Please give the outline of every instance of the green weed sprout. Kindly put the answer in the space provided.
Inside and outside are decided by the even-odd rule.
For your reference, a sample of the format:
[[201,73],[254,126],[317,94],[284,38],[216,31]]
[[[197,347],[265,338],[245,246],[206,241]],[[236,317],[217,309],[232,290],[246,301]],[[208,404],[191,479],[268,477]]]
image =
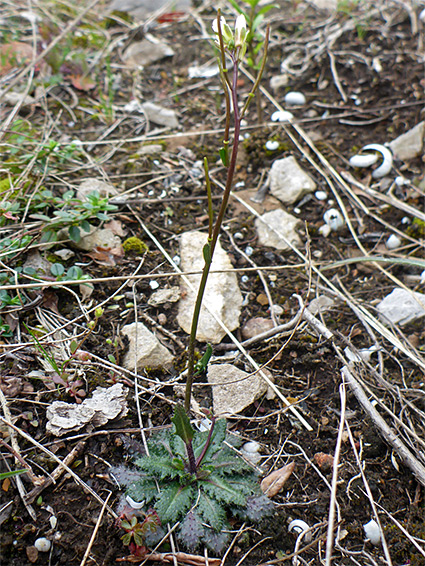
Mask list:
[[[191,426],[188,415],[190,408],[193,377],[206,369],[213,349],[208,345],[200,361],[195,365],[195,343],[201,305],[214,253],[233,183],[238,152],[241,121],[257,89],[264,69],[268,38],[268,29],[264,45],[264,57],[255,83],[243,108],[239,110],[238,83],[238,70],[247,48],[247,28],[244,14],[238,15],[233,31],[219,12],[213,24],[214,40],[219,50],[219,66],[226,106],[226,120],[223,145],[219,152],[223,164],[227,169],[227,176],[221,205],[215,221],[212,207],[211,186],[206,158],[204,162],[208,200],[209,229],[207,241],[203,249],[204,265],[194,310],[188,349],[188,365],[184,408],[177,404],[172,419],[173,427],[161,433],[154,435],[148,440],[146,453],[134,462],[138,469],[134,471],[120,468],[118,472],[118,480],[128,487],[127,494],[135,501],[142,501],[156,512],[162,525],[178,523],[175,531],[178,540],[189,550],[194,550],[201,544],[205,544],[212,552],[221,553],[230,537],[228,519],[229,515],[255,523],[273,511],[273,504],[261,491],[254,470],[241,459],[231,446],[233,440],[227,433],[226,419],[212,420],[210,430],[201,432],[195,431]],[[129,536],[124,540],[133,541],[137,520],[131,523],[131,509],[121,522]],[[230,131],[232,113],[234,121],[233,136],[231,140]],[[229,58],[233,68],[228,69],[225,64]],[[138,535],[138,547],[142,541]]]
[[[240,15],[243,15],[246,21],[247,32],[245,41],[247,53],[246,61],[248,65],[252,70],[255,77],[257,77],[262,65],[262,58],[260,57],[262,50],[266,50],[267,35],[260,30],[260,26],[263,21],[265,15],[273,8],[278,7],[278,4],[268,3],[259,7],[260,0],[242,0],[246,6],[245,10],[234,0],[229,0],[232,5]],[[263,116],[261,100],[261,93],[259,89],[256,90],[256,101],[258,121],[261,124],[263,120]]]

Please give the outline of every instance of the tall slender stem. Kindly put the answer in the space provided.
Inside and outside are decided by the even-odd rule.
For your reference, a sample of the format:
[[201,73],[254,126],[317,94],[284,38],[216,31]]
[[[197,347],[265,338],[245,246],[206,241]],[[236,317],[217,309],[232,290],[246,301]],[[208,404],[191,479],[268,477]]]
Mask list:
[[214,227],[211,240],[209,242],[209,253],[204,255],[205,262],[199,286],[193,314],[188,350],[188,363],[185,396],[185,409],[188,413],[190,409],[191,397],[194,374],[194,367],[195,361],[194,356],[196,335],[202,303],[208,277],[214,252],[218,239],[233,182],[236,165],[239,146],[240,126],[241,120],[238,105],[237,91],[238,63],[237,59],[233,56],[233,70],[231,92],[234,115],[234,135],[232,151],[227,172],[226,184],[221,204]]

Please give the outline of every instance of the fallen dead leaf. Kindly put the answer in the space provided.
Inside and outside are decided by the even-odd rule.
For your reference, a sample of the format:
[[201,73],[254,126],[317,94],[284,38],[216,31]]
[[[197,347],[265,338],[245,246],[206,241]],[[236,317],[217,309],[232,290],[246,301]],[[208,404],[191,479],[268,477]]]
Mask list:
[[124,255],[123,247],[109,248],[103,248],[96,246],[91,252],[87,254],[90,257],[98,264],[104,266],[114,266],[121,261],[121,259]]
[[295,468],[295,462],[293,462],[273,472],[264,478],[261,483],[261,489],[265,495],[270,498],[280,492],[286,482],[289,478],[293,472]]
[[0,47],[0,75],[5,74],[14,68],[20,66],[22,66],[28,63],[32,60],[33,50],[32,46],[26,43],[15,41],[13,41]]
[[69,75],[69,79],[71,80],[71,85],[78,90],[87,92],[88,91],[92,90],[96,87],[96,83],[89,77],[88,76],[76,75]]

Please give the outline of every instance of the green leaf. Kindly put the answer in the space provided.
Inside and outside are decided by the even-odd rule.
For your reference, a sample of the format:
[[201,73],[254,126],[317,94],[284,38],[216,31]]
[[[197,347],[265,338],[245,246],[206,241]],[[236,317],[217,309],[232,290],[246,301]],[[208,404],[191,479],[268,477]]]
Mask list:
[[162,480],[166,478],[175,478],[181,475],[184,470],[181,469],[173,464],[173,459],[167,454],[166,456],[162,457],[155,456],[151,454],[150,457],[146,456],[138,461],[138,466],[142,469],[156,478]]
[[193,499],[194,492],[193,488],[189,486],[184,487],[174,484],[162,490],[158,499],[155,505],[156,510],[162,523],[174,523],[179,520],[182,516],[186,514],[189,509],[194,502]]
[[248,21],[248,16],[246,12],[241,8],[235,0],[229,0],[230,4],[236,9],[238,13],[245,15],[245,16]]
[[90,223],[86,220],[83,220],[80,224],[81,229],[85,231],[86,232],[90,232],[91,228],[91,227]]
[[219,531],[224,523],[226,519],[226,514],[224,508],[216,501],[210,497],[204,492],[201,491],[199,498],[197,509],[199,514],[202,518],[204,522],[210,525],[214,530]]
[[207,366],[212,354],[213,350],[211,344],[207,343],[206,350],[201,359],[196,363],[194,368],[195,370],[195,375],[201,373],[206,370]]
[[51,274],[55,277],[60,277],[65,271],[65,270],[64,266],[60,263],[53,263],[50,268]]
[[76,226],[71,226],[68,231],[70,239],[75,242],[79,242],[80,238],[81,240],[80,229]]
[[0,473],[0,481],[7,478],[21,474],[26,472],[28,470],[22,469],[21,470],[17,470],[6,472]]
[[176,405],[174,415],[171,419],[174,425],[176,430],[176,434],[181,438],[186,445],[192,441],[194,434],[194,430],[190,424],[190,422],[185,410],[181,405]]
[[246,497],[241,492],[242,482],[235,482],[228,479],[224,479],[216,474],[211,474],[207,480],[202,482],[202,487],[205,492],[218,501],[223,503],[243,506],[246,502]]
[[262,15],[264,15],[274,8],[278,8],[280,7],[276,4],[267,4],[259,9],[257,12],[257,14]]
[[209,243],[208,243],[203,246],[203,256],[206,264],[210,264],[211,262],[211,248]]
[[68,270],[66,275],[68,280],[79,280],[83,277],[83,272],[81,268],[77,266],[73,266],[68,269]]
[[219,149],[219,155],[223,165],[226,167],[228,167],[229,162],[228,147],[229,146],[226,146]]
[[72,340],[70,346],[70,350],[71,354],[73,354],[77,351],[78,347],[78,342],[76,340]]

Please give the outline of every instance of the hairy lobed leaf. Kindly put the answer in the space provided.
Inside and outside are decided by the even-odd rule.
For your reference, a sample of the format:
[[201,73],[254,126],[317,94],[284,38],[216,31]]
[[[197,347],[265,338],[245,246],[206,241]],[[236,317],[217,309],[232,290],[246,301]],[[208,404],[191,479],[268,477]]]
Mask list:
[[194,489],[190,486],[181,487],[177,482],[171,482],[169,486],[161,490],[155,506],[155,508],[162,523],[172,522],[173,523],[179,520],[189,509],[193,503]]
[[[221,554],[228,542],[230,538],[230,534],[222,531],[220,532],[216,532],[209,529],[204,529],[205,533],[203,539],[204,543],[210,550],[216,554]],[[228,525],[225,526],[227,529]]]
[[204,522],[211,526],[215,531],[219,531],[222,527],[226,520],[226,514],[224,508],[214,499],[201,490],[197,507],[197,511]]
[[141,477],[135,482],[128,485],[127,493],[136,501],[144,501],[148,503],[155,499],[157,495],[157,485],[154,479],[147,477]]
[[146,456],[137,460],[137,466],[147,473],[152,475],[156,478],[161,480],[167,478],[173,479],[183,474],[184,472],[178,464],[178,462],[168,456],[162,456],[160,457],[152,455],[148,457]]
[[200,517],[197,512],[192,510],[186,516],[181,525],[179,532],[179,538],[183,543],[189,550],[194,551],[198,545],[199,545],[204,534],[205,529],[202,524],[202,521]]
[[274,508],[273,502],[269,498],[262,494],[256,494],[247,498],[246,506],[242,507],[230,507],[231,513],[245,521],[248,520],[257,523],[266,517],[270,516],[273,512]]
[[202,481],[202,489],[209,495],[222,504],[235,505],[243,506],[246,502],[246,497],[243,493],[245,487],[242,482],[233,480],[229,478],[223,478],[214,473],[210,475],[206,481]]

